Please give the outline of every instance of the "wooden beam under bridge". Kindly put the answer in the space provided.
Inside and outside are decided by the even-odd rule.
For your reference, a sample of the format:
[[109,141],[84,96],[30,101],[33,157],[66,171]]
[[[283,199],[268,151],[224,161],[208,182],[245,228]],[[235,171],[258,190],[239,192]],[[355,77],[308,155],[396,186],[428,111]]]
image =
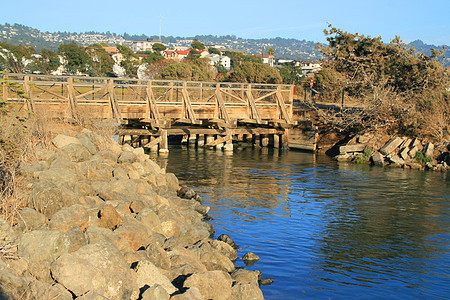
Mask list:
[[[228,129],[228,131],[224,129],[204,128],[194,128],[185,127],[181,128],[170,128],[166,129],[169,136],[180,135],[191,135],[195,134],[216,135],[226,135],[229,131],[232,135],[245,134],[284,134],[285,131],[283,129],[271,128],[242,128]],[[118,131],[118,135],[125,135],[154,136],[158,136],[160,135],[159,131],[144,129],[120,128]]]

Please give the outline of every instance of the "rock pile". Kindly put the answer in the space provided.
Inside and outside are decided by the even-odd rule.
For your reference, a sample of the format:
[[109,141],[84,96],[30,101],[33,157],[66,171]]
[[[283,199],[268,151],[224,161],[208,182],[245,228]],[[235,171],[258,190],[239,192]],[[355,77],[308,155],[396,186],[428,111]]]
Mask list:
[[54,144],[59,150],[50,155],[44,152],[45,159],[28,164],[22,168],[22,172],[29,180],[29,194],[27,206],[22,209],[17,225],[12,228],[0,218],[0,249],[9,249],[10,257],[0,256],[0,298],[8,294],[29,299],[249,299],[264,299],[259,286],[261,272],[235,268],[236,250],[228,242],[211,239],[214,229],[203,220],[209,208],[200,203],[201,198],[190,189],[180,188],[177,178],[159,167],[141,148],[135,149],[127,145],[121,146],[110,139],[85,130],[75,138],[61,135],[54,138]]
[[339,154],[333,158],[339,161],[366,162],[370,163],[374,165],[395,167],[417,169],[426,169],[444,172],[450,170],[450,141],[444,141],[437,145],[414,138],[401,137],[395,136],[389,140],[380,147],[377,146],[376,137],[371,134],[365,134],[353,138],[345,145],[339,147]]

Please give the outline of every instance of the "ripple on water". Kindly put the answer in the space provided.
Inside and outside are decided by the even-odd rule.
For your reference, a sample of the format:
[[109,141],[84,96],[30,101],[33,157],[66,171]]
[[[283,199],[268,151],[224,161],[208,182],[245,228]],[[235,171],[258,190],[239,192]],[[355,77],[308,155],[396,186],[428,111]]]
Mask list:
[[[273,285],[261,287],[266,299],[347,299],[351,297],[375,299],[390,298],[413,299],[446,299],[450,291],[450,231],[450,176],[439,173],[377,168],[347,164],[337,164],[325,157],[308,153],[247,150],[235,152],[233,156],[222,156],[214,151],[197,152],[192,150],[171,149],[167,169],[201,194],[206,204],[211,206],[211,213],[217,234],[228,233],[240,247],[238,251],[241,258],[248,250],[255,253],[262,259],[249,269],[261,270],[264,278],[275,278]],[[243,262],[239,259],[236,264],[243,266]]]

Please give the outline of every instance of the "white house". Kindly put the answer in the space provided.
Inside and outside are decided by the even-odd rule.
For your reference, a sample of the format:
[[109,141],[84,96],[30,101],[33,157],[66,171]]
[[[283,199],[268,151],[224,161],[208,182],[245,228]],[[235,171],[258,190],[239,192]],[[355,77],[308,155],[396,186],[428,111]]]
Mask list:
[[216,54],[209,54],[203,57],[208,58],[210,59],[210,63],[213,67],[214,66],[217,64],[221,64],[225,69],[230,70],[231,66],[231,59],[227,56],[223,56]]
[[158,41],[133,41],[130,48],[135,52],[142,51],[152,51],[152,48],[155,43],[162,43]]

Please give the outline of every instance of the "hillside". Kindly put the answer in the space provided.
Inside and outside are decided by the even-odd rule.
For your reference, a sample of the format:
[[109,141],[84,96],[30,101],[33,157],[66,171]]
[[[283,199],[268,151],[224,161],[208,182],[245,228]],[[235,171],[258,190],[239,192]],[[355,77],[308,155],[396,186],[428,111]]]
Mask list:
[[[59,32],[43,32],[34,28],[18,24],[11,25],[7,23],[0,25],[0,41],[16,45],[20,44],[33,46],[38,51],[45,48],[56,51],[60,44],[75,42],[80,45],[90,45],[96,43],[106,43],[110,45],[121,44],[130,45],[133,41],[152,40],[159,40],[159,36],[136,35],[132,35],[125,33],[121,35],[109,32],[103,33],[91,31],[83,33]],[[161,40],[170,47],[183,46],[189,46],[192,40],[195,38],[207,45],[211,44],[222,45],[229,49],[239,50],[249,54],[261,54],[262,51],[266,52],[270,46],[274,49],[276,58],[296,59],[307,60],[318,60],[322,58],[319,50],[316,49],[318,43],[311,41],[283,38],[249,39],[245,39],[231,35],[224,36],[204,35],[198,35],[191,37],[184,37],[162,36]],[[438,49],[443,49],[444,46],[429,45],[417,40],[408,44],[413,47],[418,51],[427,55],[431,55],[431,48]],[[445,65],[450,66],[450,50],[447,46],[445,58]]]

